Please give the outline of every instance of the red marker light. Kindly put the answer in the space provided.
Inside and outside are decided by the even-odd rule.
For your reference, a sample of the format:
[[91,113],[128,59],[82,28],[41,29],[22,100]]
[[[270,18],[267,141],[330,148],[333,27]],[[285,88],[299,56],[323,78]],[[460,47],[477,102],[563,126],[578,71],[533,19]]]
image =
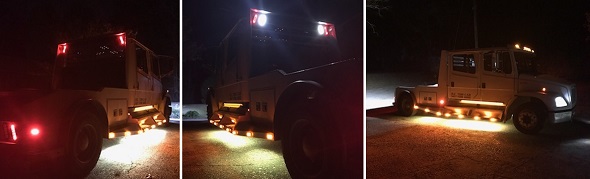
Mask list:
[[250,24],[252,25],[256,24],[262,27],[263,25],[264,27],[267,22],[268,18],[266,14],[269,14],[270,12],[262,10],[255,9],[251,9],[250,16]]
[[10,127],[12,135],[13,142],[14,141],[18,140],[17,139],[16,130],[15,129],[15,125],[13,124],[11,124]]
[[67,49],[67,44],[65,43],[61,44],[59,44],[57,50],[57,54],[59,55],[61,54],[65,54]]
[[37,128],[32,128],[34,129],[31,129],[30,133],[35,136],[39,134],[40,132],[41,131]]
[[319,35],[327,36],[331,36],[335,38],[336,37],[336,33],[334,25],[330,23],[323,22],[319,21],[321,22],[318,22],[317,31]]
[[126,38],[125,33],[118,33],[120,34],[116,34],[118,40],[120,44],[121,45],[125,45],[126,43]]

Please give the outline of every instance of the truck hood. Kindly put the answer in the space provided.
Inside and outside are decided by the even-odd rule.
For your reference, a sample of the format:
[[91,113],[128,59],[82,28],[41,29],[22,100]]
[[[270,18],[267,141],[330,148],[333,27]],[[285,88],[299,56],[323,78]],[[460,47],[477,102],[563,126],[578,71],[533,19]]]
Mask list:
[[544,84],[558,85],[563,86],[570,86],[574,85],[573,83],[569,82],[566,80],[549,75],[541,75],[535,76],[527,74],[523,74],[518,77],[522,80],[523,80],[541,83]]

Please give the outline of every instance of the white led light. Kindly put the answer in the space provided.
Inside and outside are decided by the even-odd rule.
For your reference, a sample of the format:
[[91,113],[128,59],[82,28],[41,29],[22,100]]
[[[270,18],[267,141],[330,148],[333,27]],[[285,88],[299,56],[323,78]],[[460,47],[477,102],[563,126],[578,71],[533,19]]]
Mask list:
[[267,16],[264,14],[260,14],[258,17],[257,22],[259,26],[264,26],[267,22]]
[[317,31],[319,35],[323,35],[325,31],[324,28],[325,28],[324,25],[320,24],[317,26]]
[[567,106],[567,104],[563,97],[556,97],[555,100],[556,107],[563,107]]

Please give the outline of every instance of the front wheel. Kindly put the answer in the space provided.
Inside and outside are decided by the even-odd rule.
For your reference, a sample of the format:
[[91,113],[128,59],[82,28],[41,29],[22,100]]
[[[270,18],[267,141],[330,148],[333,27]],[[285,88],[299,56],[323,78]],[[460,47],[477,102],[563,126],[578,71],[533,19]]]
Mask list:
[[71,174],[72,177],[79,178],[87,176],[96,165],[101,152],[102,144],[102,138],[99,134],[100,128],[96,115],[89,113],[84,113],[80,115],[77,115],[73,122],[72,128],[70,129],[68,142],[65,157],[65,168],[68,170],[64,172]]
[[514,124],[517,129],[521,132],[527,134],[535,134],[539,132],[542,128],[545,120],[546,114],[543,109],[544,106],[538,105],[529,104],[525,104],[519,108],[514,115]]
[[[290,117],[289,122],[284,128],[285,134],[282,140],[282,146],[283,154],[288,171],[293,178],[334,178],[339,171],[336,170],[343,168],[345,148],[342,142],[341,134],[335,126],[326,125],[330,119],[328,115],[323,115],[315,110],[306,107],[296,108],[289,113]],[[301,107],[306,105],[297,105]]]

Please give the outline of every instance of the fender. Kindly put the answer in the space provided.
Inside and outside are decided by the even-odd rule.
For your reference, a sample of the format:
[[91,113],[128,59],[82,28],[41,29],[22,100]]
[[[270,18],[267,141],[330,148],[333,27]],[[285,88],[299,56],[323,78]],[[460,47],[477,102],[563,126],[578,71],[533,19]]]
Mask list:
[[[60,131],[70,131],[74,120],[75,120],[74,116],[79,112],[86,110],[94,112],[100,120],[101,128],[104,131],[99,131],[103,138],[108,138],[108,121],[106,113],[103,106],[100,103],[93,99],[83,99],[72,103],[68,109],[70,111],[69,116],[64,116],[65,121],[63,123],[63,130]],[[67,135],[67,132],[63,132],[60,136]]]
[[276,109],[273,121],[273,125],[275,136],[275,140],[280,140],[282,137],[283,131],[280,130],[285,121],[281,120],[282,116],[287,112],[289,106],[293,101],[298,100],[311,100],[316,99],[317,93],[321,91],[324,87],[320,84],[314,81],[298,80],[288,85],[284,91],[283,91],[278,99]]
[[534,102],[543,104],[547,109],[547,105],[537,96],[541,96],[545,98],[549,96],[541,94],[540,94],[536,92],[524,92],[522,93],[518,93],[514,98],[510,100],[507,107],[504,112],[503,119],[502,119],[504,123],[506,123],[518,108],[524,104]]
[[[395,98],[399,97],[401,93],[407,93],[411,96],[412,100],[414,100],[415,103],[417,103],[417,100],[413,91],[414,87],[399,87],[397,88],[396,89],[395,94]],[[395,106],[395,100],[393,105]]]

